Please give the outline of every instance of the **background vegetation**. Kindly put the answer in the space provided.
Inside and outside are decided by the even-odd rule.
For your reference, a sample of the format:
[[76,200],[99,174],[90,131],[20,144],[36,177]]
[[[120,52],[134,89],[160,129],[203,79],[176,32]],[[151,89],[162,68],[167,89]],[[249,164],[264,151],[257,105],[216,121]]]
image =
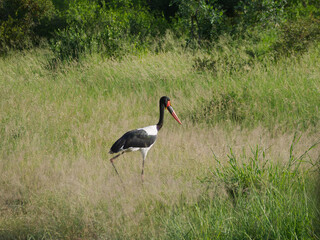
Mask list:
[[[0,7],[0,239],[320,239],[320,191],[319,187],[320,135],[320,86],[319,1],[288,0],[284,1],[200,1],[98,1],[2,0]],[[123,181],[121,182],[110,164],[108,151],[113,142],[127,130],[154,124],[158,121],[158,99],[164,95],[169,96],[176,112],[184,124],[180,126],[166,113],[164,126],[155,145],[149,153],[145,167],[145,183],[140,181],[141,157],[139,153],[126,154],[115,162]]]
[[[71,1],[51,0],[1,0],[0,5],[0,49],[2,54],[6,53],[11,49],[24,49],[48,43],[56,58],[62,60],[72,58],[78,59],[82,53],[99,53],[109,56],[120,56],[128,53],[143,52],[169,30],[175,32],[175,37],[186,39],[185,46],[209,45],[225,33],[235,38],[246,38],[256,42],[261,40],[270,44],[250,53],[255,56],[260,56],[274,51],[287,54],[293,51],[305,50],[309,43],[319,39],[319,29],[320,3],[316,0],[297,0],[277,1],[273,0],[253,1],[232,0],[228,1],[211,0],[163,1],[131,0],[110,1],[100,0],[75,0]],[[158,45],[161,49],[161,41]]]

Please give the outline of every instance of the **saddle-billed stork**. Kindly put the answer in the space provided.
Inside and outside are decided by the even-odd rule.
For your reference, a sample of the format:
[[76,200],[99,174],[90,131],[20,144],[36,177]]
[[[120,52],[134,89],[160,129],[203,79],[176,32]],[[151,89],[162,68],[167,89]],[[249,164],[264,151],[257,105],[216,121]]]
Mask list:
[[167,96],[161,97],[159,102],[160,112],[159,122],[155,125],[148,126],[143,128],[139,128],[134,130],[128,131],[113,144],[109,152],[110,154],[119,153],[119,154],[112,158],[110,160],[117,174],[119,175],[117,170],[113,162],[119,156],[126,152],[136,151],[140,150],[143,159],[142,163],[142,167],[141,178],[143,182],[144,167],[144,163],[148,152],[155,142],[157,137],[158,131],[162,128],[163,124],[164,114],[164,110],[167,109],[176,121],[180,124],[182,124],[171,105],[170,100]]

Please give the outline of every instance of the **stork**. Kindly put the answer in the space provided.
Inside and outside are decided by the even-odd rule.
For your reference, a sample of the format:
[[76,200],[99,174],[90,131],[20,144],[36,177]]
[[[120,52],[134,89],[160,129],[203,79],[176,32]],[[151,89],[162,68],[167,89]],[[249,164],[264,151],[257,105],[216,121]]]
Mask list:
[[109,152],[111,154],[119,153],[110,159],[110,163],[111,162],[117,174],[119,175],[117,170],[114,164],[114,159],[127,152],[140,151],[142,155],[142,165],[141,178],[143,182],[144,170],[144,164],[147,154],[150,149],[154,144],[157,138],[157,134],[163,125],[164,111],[166,108],[176,121],[180,124],[182,124],[171,105],[170,100],[167,96],[161,97],[159,102],[160,114],[158,124],[149,126],[143,128],[139,128],[134,130],[128,131],[113,144]]

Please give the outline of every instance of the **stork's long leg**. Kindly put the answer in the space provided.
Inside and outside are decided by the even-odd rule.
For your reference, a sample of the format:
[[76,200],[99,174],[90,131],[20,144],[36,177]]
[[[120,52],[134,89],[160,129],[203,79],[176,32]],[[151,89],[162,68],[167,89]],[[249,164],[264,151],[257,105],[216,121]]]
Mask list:
[[142,183],[144,180],[144,176],[143,178],[144,174],[144,165],[145,157],[143,157],[142,168],[141,177]]
[[119,177],[120,177],[120,176],[113,162],[111,161],[113,168],[114,166],[115,171]]
[[[121,152],[121,153],[110,159],[110,163],[111,161],[113,168],[114,166],[115,171],[119,177],[120,177],[120,176],[113,162],[115,158],[116,159],[117,158],[125,152]],[[121,178],[120,179],[122,182]]]
[[143,149],[142,151],[141,149],[142,159],[143,157],[142,166],[141,177],[142,183],[144,180],[144,163],[149,149]]
[[113,160],[117,158],[125,152],[121,152],[121,153],[117,155],[110,159],[110,163],[111,161],[113,164]]

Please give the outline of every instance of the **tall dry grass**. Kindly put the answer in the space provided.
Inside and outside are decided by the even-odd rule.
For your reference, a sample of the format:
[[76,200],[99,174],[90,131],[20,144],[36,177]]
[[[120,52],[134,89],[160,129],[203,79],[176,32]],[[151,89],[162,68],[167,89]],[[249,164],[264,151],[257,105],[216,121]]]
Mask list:
[[[195,57],[192,53],[177,51],[139,56],[130,56],[120,61],[108,60],[93,56],[81,63],[72,63],[53,70],[48,65],[46,52],[38,51],[12,55],[0,60],[0,135],[1,139],[0,148],[0,239],[36,239],[40,238],[57,239],[65,238],[70,239],[129,239],[172,238],[177,237],[168,226],[176,209],[191,211],[188,207],[198,203],[209,186],[200,180],[211,175],[217,163],[215,157],[226,164],[229,160],[230,149],[245,160],[258,145],[263,151],[266,159],[275,164],[287,164],[292,154],[300,156],[319,140],[319,100],[319,69],[314,61],[319,59],[317,53],[309,52],[298,60],[294,58],[275,64],[265,62],[268,66],[258,63],[241,68],[234,72],[226,71],[221,59],[226,56],[235,61],[228,49],[217,53],[221,58],[216,60],[216,71],[194,69]],[[163,129],[155,145],[149,152],[145,167],[145,182],[141,185],[140,174],[142,161],[139,153],[125,154],[115,162],[123,181],[123,185],[109,163],[108,151],[113,142],[127,130],[154,124],[158,121],[158,100],[163,95],[168,95],[183,125],[178,125],[167,113]],[[241,103],[248,123],[242,125],[229,119],[212,124],[210,116],[203,114],[206,104],[216,93],[232,91],[238,92],[246,87],[254,100]],[[303,159],[307,169],[319,159],[320,150],[317,144]],[[308,124],[304,116],[314,117],[315,124],[300,129],[299,123]],[[291,154],[290,149],[296,130],[302,138],[295,143]],[[267,109],[271,92],[273,97],[274,109]],[[205,58],[205,53],[198,52],[196,57]],[[297,107],[289,111],[285,108],[292,104]],[[250,111],[265,118],[255,118]],[[182,225],[176,224],[177,233]],[[181,219],[188,219],[187,212]]]

